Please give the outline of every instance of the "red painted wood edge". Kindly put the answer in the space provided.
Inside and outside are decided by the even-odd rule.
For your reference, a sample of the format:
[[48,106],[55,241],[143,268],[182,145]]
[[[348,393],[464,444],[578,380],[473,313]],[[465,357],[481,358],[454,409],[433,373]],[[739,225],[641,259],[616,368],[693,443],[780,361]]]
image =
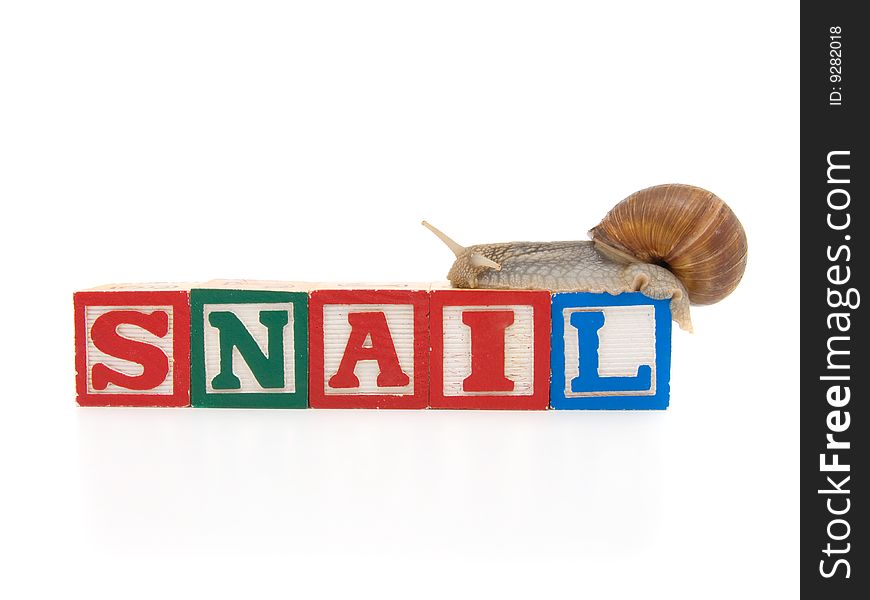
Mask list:
[[[430,298],[430,338],[431,346],[430,361],[429,404],[431,408],[456,409],[531,410],[546,410],[549,406],[550,344],[550,320],[551,298],[549,291],[475,290],[434,290]],[[532,395],[513,396],[505,395],[445,396],[443,387],[443,307],[458,305],[529,305],[533,306],[534,344],[534,385]]]
[[[309,407],[314,408],[367,408],[420,409],[428,407],[429,383],[428,377],[429,339],[429,292],[420,290],[314,290],[309,296]],[[324,366],[323,309],[325,304],[409,304],[413,306],[414,318],[414,394],[397,395],[379,394],[326,394],[324,388]]]
[[[77,403],[81,406],[179,407],[190,406],[190,320],[189,293],[185,291],[86,291],[74,293],[75,333],[75,352]],[[130,393],[97,394],[87,393],[87,337],[85,312],[86,306],[154,306],[169,305],[173,307],[173,390],[171,394],[152,394]]]

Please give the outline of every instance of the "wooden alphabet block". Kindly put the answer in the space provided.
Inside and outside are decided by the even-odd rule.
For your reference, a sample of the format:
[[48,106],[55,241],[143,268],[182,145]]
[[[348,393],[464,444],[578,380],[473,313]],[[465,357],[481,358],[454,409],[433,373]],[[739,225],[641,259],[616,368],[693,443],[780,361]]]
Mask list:
[[602,293],[571,292],[554,294],[552,304],[552,330],[550,406],[555,409],[664,409],[668,407],[669,391],[671,336],[671,320],[669,300],[653,300],[638,292],[613,295]]
[[545,291],[466,290],[433,290],[430,299],[430,338],[431,342],[430,407],[450,409],[547,409],[549,404],[550,293]]
[[308,408],[308,295],[304,286],[290,283],[235,280],[215,280],[191,291],[191,405],[195,407],[283,408]]
[[324,289],[312,291],[309,299],[310,351],[309,403],[312,408],[426,408],[428,399],[428,293],[422,290],[396,289]]
[[76,375],[77,400],[80,406],[153,406],[176,407],[189,405],[190,331],[189,286],[170,284],[134,284],[105,286],[74,293],[76,353]]

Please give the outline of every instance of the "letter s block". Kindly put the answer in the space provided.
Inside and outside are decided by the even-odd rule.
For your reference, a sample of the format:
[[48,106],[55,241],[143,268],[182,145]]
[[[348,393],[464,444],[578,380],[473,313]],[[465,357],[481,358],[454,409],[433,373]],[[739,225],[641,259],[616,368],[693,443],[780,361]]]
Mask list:
[[546,291],[459,290],[434,290],[430,300],[430,334],[432,347],[431,362],[430,407],[452,409],[548,409],[549,401],[550,294]]
[[170,289],[148,290],[143,286],[108,286],[74,293],[76,345],[76,383],[78,404],[82,406],[97,406],[176,407],[189,405],[190,317],[187,289]]
[[308,294],[294,284],[237,280],[215,280],[191,291],[191,404],[195,407],[291,408],[307,408]]
[[569,292],[554,294],[552,305],[551,391],[549,398],[553,409],[664,409],[668,407],[669,391],[671,339],[671,315],[668,300],[653,300],[636,291],[614,295],[603,293]]
[[421,290],[395,289],[341,289],[312,291],[309,301],[310,353],[309,401],[311,408],[426,408],[428,399],[428,293]]

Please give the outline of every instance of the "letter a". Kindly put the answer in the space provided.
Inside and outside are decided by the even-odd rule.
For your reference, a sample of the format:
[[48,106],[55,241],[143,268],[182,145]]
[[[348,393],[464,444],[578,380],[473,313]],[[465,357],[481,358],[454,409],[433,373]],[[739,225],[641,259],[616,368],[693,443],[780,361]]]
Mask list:
[[[354,371],[358,362],[364,360],[377,360],[379,371],[376,384],[380,387],[401,387],[407,385],[411,379],[402,371],[384,312],[369,312],[367,313],[350,313],[347,318],[352,329],[337,372],[329,379],[329,386],[333,388],[350,388],[359,387],[360,383]],[[365,343],[370,337],[371,345],[366,347]]]

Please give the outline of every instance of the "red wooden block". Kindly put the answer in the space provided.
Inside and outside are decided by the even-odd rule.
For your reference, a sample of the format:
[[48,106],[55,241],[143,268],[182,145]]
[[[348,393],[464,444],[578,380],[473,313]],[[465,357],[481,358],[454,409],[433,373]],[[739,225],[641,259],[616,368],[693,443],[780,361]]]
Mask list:
[[190,371],[190,321],[189,294],[186,289],[147,290],[142,286],[107,286],[74,294],[75,318],[77,402],[82,406],[151,406],[172,407],[189,405]]
[[335,289],[312,291],[309,301],[309,406],[315,408],[426,408],[428,396],[428,295],[426,291],[402,289]]
[[431,342],[430,403],[431,408],[466,409],[548,409],[549,398],[550,294],[544,291],[463,290],[435,290],[430,295],[430,338]]

